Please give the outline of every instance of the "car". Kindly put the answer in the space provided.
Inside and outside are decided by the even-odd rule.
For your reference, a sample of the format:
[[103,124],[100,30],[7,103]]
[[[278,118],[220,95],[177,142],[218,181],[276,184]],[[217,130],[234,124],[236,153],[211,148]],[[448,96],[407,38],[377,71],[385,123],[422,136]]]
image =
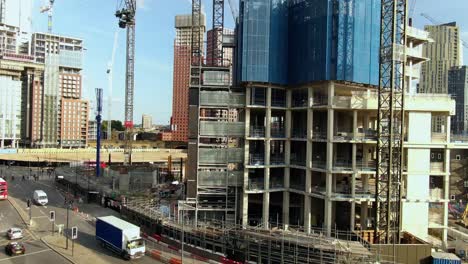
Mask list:
[[11,240],[23,238],[23,234],[21,229],[13,227],[13,228],[8,229],[7,234],[8,238]]
[[5,246],[5,253],[9,255],[9,256],[25,254],[25,248],[23,244],[18,242],[11,242]]
[[48,198],[46,193],[42,190],[35,190],[33,194],[33,201],[38,205],[40,205],[45,206],[48,202]]

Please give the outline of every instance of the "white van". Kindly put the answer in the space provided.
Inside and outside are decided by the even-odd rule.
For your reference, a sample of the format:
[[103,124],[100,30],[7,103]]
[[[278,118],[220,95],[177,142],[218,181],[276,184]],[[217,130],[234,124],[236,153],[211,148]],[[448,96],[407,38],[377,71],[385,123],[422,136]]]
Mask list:
[[36,204],[45,206],[48,202],[47,194],[42,190],[35,190],[33,196],[33,200]]

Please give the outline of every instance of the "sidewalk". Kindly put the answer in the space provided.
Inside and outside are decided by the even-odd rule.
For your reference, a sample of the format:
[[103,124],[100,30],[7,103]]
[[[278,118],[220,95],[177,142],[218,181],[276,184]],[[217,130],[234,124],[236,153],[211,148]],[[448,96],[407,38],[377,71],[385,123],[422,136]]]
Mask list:
[[64,248],[66,248],[66,240],[64,236],[60,235],[49,235],[41,238],[42,241],[53,250],[68,260],[72,263],[77,264],[100,263],[107,263],[107,261],[100,257],[98,253],[83,246],[78,243],[74,243],[73,256],[72,253],[72,241],[69,239],[68,250]]

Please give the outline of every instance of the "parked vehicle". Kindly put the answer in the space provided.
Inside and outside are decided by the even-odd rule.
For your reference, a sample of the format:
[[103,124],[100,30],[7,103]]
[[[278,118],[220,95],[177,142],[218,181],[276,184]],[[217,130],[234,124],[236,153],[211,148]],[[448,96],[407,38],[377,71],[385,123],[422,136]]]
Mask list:
[[2,178],[0,178],[0,200],[4,200],[8,199],[8,183]]
[[96,239],[100,242],[102,246],[111,249],[125,259],[133,259],[142,257],[145,253],[145,242],[140,236],[140,228],[137,226],[113,216],[107,216],[103,217],[98,217],[96,221]]
[[23,244],[18,242],[11,242],[5,246],[5,253],[9,255],[10,256],[14,255],[18,255],[25,254],[25,248]]
[[23,237],[22,229],[13,227],[13,228],[8,229],[7,233],[7,237],[11,240],[24,238]]
[[44,206],[45,205],[48,203],[48,198],[46,193],[42,190],[35,190],[33,194],[33,200],[36,204]]

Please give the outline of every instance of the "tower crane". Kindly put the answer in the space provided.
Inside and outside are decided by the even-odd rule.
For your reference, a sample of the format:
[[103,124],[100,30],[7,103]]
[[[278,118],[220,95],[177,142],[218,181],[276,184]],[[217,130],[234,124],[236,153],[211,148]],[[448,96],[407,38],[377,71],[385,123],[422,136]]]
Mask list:
[[127,32],[126,47],[126,75],[125,98],[125,121],[124,123],[126,131],[124,154],[124,165],[131,165],[132,145],[133,115],[134,85],[134,70],[135,48],[135,26],[136,4],[136,0],[122,0],[123,7],[119,10],[116,11],[115,15],[119,20],[118,24],[120,28],[126,28]]
[[47,5],[45,5],[40,8],[40,12],[43,13],[47,12],[48,14],[48,33],[52,33],[52,21],[53,11],[53,7],[55,0],[49,0]]
[[112,104],[112,97],[113,83],[112,85],[113,79],[113,66],[115,58],[116,48],[117,50],[118,31],[116,31],[114,35],[114,40],[111,58],[109,62],[108,63],[107,73],[108,77],[108,84],[109,88],[108,95],[108,112],[107,133],[107,138],[108,140],[112,138],[111,135],[112,131],[111,126],[111,122],[112,118],[111,114]]
[[378,128],[377,149],[376,184],[376,192],[375,196],[376,206],[374,207],[376,220],[375,229],[375,243],[400,244],[400,219],[402,164],[403,160],[403,137],[405,76],[404,72],[406,60],[405,53],[406,46],[407,0],[381,0],[380,43],[378,102],[378,115],[377,124]]
[[100,175],[101,164],[100,160],[101,138],[101,123],[102,119],[101,115],[102,111],[102,101],[103,89],[101,88],[96,88],[96,102],[97,106],[96,113],[97,133],[96,142],[96,177],[99,177]]

